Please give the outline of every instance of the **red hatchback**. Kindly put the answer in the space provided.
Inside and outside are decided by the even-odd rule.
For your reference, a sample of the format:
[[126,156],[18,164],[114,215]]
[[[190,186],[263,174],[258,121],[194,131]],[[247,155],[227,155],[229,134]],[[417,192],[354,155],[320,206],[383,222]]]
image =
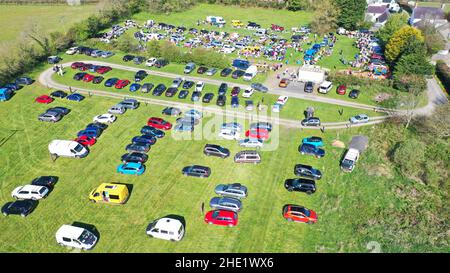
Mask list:
[[308,223],[309,224],[313,224],[317,222],[317,216],[316,212],[313,211],[306,208],[302,206],[296,205],[285,205],[283,208],[283,216],[286,220],[291,221]]
[[245,136],[251,138],[256,138],[266,140],[269,138],[269,131],[265,129],[254,128],[256,129],[251,129],[246,131]]
[[117,89],[121,89],[125,87],[129,84],[130,84],[130,81],[128,80],[120,80],[115,84],[115,88]]
[[150,117],[152,118],[149,118],[147,123],[149,127],[150,126],[153,127],[157,129],[169,130],[172,128],[172,124],[168,122],[163,119],[154,117]]
[[82,62],[75,62],[71,64],[71,68],[74,69],[78,69],[83,66],[84,66],[84,63]]
[[35,99],[35,103],[36,102],[43,104],[48,104],[54,101],[55,100],[51,97],[47,95],[43,95],[38,97]]
[[238,215],[236,212],[225,210],[213,210],[208,212],[205,216],[204,221],[209,224],[212,224],[224,226],[230,226],[228,227],[236,226],[238,223]]
[[106,73],[112,70],[112,68],[110,67],[104,66],[102,66],[96,69],[96,71],[97,73],[102,74]]
[[346,93],[347,88],[346,85],[340,85],[339,87],[338,85],[337,91],[336,89],[337,94],[341,95],[345,95]]
[[91,82],[95,77],[95,76],[90,74],[86,74],[83,78],[83,81],[86,82]]
[[75,141],[79,143],[84,146],[91,146],[95,144],[96,142],[96,138],[87,136],[85,135],[81,135],[81,136],[75,139]]

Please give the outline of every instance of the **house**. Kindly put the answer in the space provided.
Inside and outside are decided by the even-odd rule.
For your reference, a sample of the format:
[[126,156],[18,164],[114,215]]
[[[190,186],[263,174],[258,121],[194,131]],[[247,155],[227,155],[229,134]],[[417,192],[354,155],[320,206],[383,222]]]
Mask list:
[[445,18],[445,13],[442,8],[428,7],[420,7],[416,6],[413,10],[409,23],[413,26],[416,26],[422,22],[427,21],[427,22],[432,24],[437,28],[447,23],[446,16]]
[[375,4],[369,5],[365,14],[365,21],[373,23],[377,25],[384,25],[389,17],[390,13],[388,4]]

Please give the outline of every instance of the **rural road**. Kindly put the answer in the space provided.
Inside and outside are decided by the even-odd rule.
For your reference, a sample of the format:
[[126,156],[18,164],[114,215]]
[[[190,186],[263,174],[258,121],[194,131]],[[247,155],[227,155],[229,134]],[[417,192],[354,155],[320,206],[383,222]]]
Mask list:
[[[300,124],[300,120],[293,120],[258,114],[241,111],[228,110],[214,106],[205,106],[187,103],[183,103],[150,98],[140,96],[126,95],[104,91],[91,89],[77,88],[72,88],[73,91],[90,95],[113,98],[120,100],[127,98],[135,99],[143,103],[156,105],[177,107],[181,109],[197,109],[203,112],[221,115],[231,117],[256,121],[267,121],[287,127],[294,128],[303,128],[320,130],[322,127],[305,127]],[[372,125],[383,122],[388,116],[382,116],[380,117],[371,117],[371,119],[368,123],[358,124],[350,124],[350,122],[338,122],[322,123],[322,126],[326,129],[339,129]],[[38,81],[44,86],[60,90],[70,91],[69,86],[58,83],[51,78],[54,72],[51,67],[40,74]],[[71,63],[65,63],[64,67],[70,66]],[[104,64],[109,65],[109,63],[105,63]]]

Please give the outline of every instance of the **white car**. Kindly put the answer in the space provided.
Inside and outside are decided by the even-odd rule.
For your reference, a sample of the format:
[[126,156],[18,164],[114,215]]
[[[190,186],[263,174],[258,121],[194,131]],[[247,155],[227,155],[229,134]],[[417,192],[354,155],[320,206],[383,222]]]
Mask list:
[[44,198],[49,193],[49,189],[48,188],[44,186],[30,185],[26,185],[24,186],[20,186],[14,189],[12,193],[12,197],[18,199],[27,199],[38,200]]
[[65,53],[69,55],[73,55],[73,54],[77,53],[78,49],[78,47],[72,47],[68,49]]
[[252,88],[248,88],[246,89],[245,89],[242,95],[242,97],[247,98],[249,98],[253,95],[254,91]]
[[223,123],[221,126],[221,130],[231,130],[241,132],[243,128],[242,125],[236,122],[231,122],[229,123]]
[[80,249],[85,250],[89,250],[93,248],[96,244],[98,240],[97,236],[88,230],[83,228],[70,225],[62,225],[58,230],[55,235],[57,243],[62,246],[66,246]]
[[202,92],[204,88],[205,85],[204,82],[200,81],[198,82],[197,83],[195,87],[195,91],[200,92]]
[[240,141],[239,140],[239,144],[241,147],[250,148],[262,148],[263,146],[263,142],[261,139],[253,138],[247,138]]
[[219,137],[229,140],[236,140],[240,139],[240,132],[239,132],[236,130],[222,129],[219,134]]
[[93,119],[94,122],[103,123],[112,123],[116,120],[116,116],[115,116],[111,114],[104,114],[96,116]]
[[285,105],[285,104],[288,100],[288,96],[279,96],[279,98],[278,98],[276,103],[281,105]]
[[365,114],[361,114],[354,116],[349,119],[349,121],[353,124],[363,123],[367,123],[369,121],[369,117]]
[[155,65],[155,64],[157,60],[157,58],[151,58],[147,60],[145,64],[145,65],[150,67]]
[[230,45],[224,45],[222,49],[222,52],[226,54],[230,54],[234,52],[236,49],[236,48]]
[[165,217],[160,219],[156,220],[148,225],[146,229],[146,234],[151,237],[161,239],[173,241],[180,241],[184,236],[185,231],[184,226],[180,220]]

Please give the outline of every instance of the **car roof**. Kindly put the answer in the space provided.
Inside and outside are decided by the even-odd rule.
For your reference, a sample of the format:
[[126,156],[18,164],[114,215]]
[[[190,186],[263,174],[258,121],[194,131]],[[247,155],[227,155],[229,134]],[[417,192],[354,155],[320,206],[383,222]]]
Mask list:
[[127,165],[129,167],[137,168],[141,167],[142,164],[140,163],[133,162],[129,162],[122,165]]
[[26,185],[22,187],[21,190],[35,191],[39,191],[42,187],[43,189],[43,186],[31,185]]
[[79,238],[85,229],[78,227],[77,227],[70,225],[64,225],[60,227],[56,233],[56,237],[64,237],[68,236],[74,238]]
[[177,231],[183,226],[181,222],[182,221],[180,221],[176,219],[166,217],[162,217],[164,218],[159,219],[155,225],[154,227],[160,229],[175,231]]

